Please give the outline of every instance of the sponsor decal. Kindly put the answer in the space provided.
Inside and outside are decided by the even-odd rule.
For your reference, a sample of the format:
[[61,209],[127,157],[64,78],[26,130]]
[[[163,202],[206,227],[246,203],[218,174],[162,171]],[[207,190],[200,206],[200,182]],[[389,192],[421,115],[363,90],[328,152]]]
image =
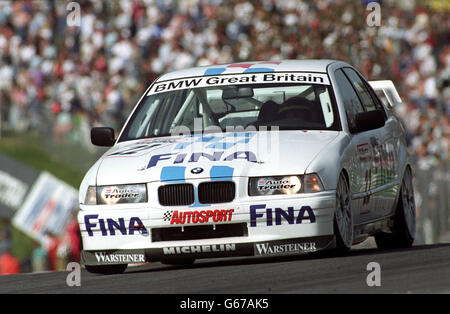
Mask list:
[[233,252],[236,251],[236,244],[221,244],[219,245],[199,245],[191,246],[171,247],[163,248],[164,255],[190,254],[203,253]]
[[288,177],[280,180],[272,180],[268,179],[266,180],[264,179],[258,180],[257,185],[257,189],[258,191],[277,190],[290,189],[294,188],[298,185],[296,184],[292,184],[291,179],[290,181]]
[[357,145],[357,151],[360,161],[369,161],[371,158],[371,152],[368,143],[365,143]]
[[258,205],[250,205],[250,227],[256,227],[257,225],[258,219],[265,219],[266,226],[281,225],[284,220],[290,224],[302,224],[306,220],[313,224],[317,220],[312,209],[310,206],[302,206],[298,211],[297,217],[295,214],[294,207],[288,207],[286,211],[281,208],[266,208],[266,204],[262,204]]
[[[240,74],[224,74],[226,68],[211,68],[206,70],[204,77],[198,77],[172,80],[155,83],[151,88],[148,95],[170,91],[201,87],[220,86],[233,84],[236,85],[253,83],[257,84],[272,83],[297,83],[324,84],[329,85],[327,74],[298,72],[294,73],[276,72],[272,69],[264,67],[262,68],[253,68],[249,65],[244,72]],[[243,67],[242,63],[241,65],[236,65],[236,67]],[[271,73],[258,73],[260,72],[273,72]]]
[[226,210],[211,210],[189,211],[182,211],[174,210],[168,211],[164,214],[163,219],[165,221],[170,221],[170,224],[192,224],[214,222],[228,222],[232,220],[232,215],[235,209],[228,209]]
[[177,142],[177,139],[165,139],[153,138],[151,139],[145,139],[136,143],[131,144],[122,146],[114,150],[110,153],[106,154],[105,158],[112,157],[137,157],[148,154],[153,151],[173,144]]
[[145,261],[145,255],[143,254],[135,254],[115,253],[95,252],[95,255],[97,262],[102,263],[144,263]]
[[[228,132],[230,133],[212,135],[204,134],[205,133],[196,134],[184,138],[182,142],[178,143],[174,148],[175,150],[180,149],[185,149],[193,146],[201,150],[206,149],[221,149],[226,150],[236,146],[236,145],[249,143],[251,139],[255,136],[255,133],[243,132]],[[194,124],[194,129],[202,130],[202,125],[200,124],[197,128]]]
[[[222,161],[244,160],[248,162],[257,162],[257,157],[252,151],[248,149],[248,145],[255,134],[246,132],[232,132],[220,135],[214,135],[196,134],[183,138],[174,146],[172,151],[168,153],[158,154],[151,156],[146,168],[151,168],[156,166],[162,162],[168,164],[178,165],[188,163],[195,163],[205,161],[217,162]],[[246,145],[241,149],[236,148],[240,145]],[[225,152],[233,147],[233,151]]]
[[151,157],[146,169],[154,167],[160,162],[165,160],[169,160],[173,164],[180,164],[186,162],[197,162],[200,160],[208,160],[213,162],[220,161],[224,161],[245,160],[249,162],[257,163],[257,159],[255,154],[250,151],[239,151],[224,155],[225,151],[217,151],[212,153],[205,153],[203,152],[187,154],[188,153],[169,153],[154,155]]
[[147,193],[145,184],[136,184],[132,185],[105,186],[97,186],[97,196],[98,204],[107,204],[130,203],[147,202]]
[[127,227],[124,218],[119,218],[116,220],[110,218],[104,219],[102,218],[98,219],[99,215],[85,215],[84,218],[85,227],[88,234],[91,238],[94,234],[94,229],[100,229],[102,236],[106,236],[110,235],[113,236],[117,234],[126,235],[134,235],[136,231],[143,235],[149,235],[148,231],[145,227],[140,218],[136,217],[131,217]]
[[139,192],[135,191],[131,189],[107,188],[109,189],[104,190],[104,197],[105,199],[109,199],[116,198],[114,199],[131,198],[135,198],[139,196]]
[[140,142],[135,144],[122,147],[115,151],[105,156],[108,157],[135,157],[143,155],[148,153],[154,149],[159,147],[164,144],[160,143],[146,142]]
[[255,255],[268,255],[275,254],[290,253],[294,253],[313,252],[317,250],[316,246],[316,242],[302,242],[298,243],[259,243],[255,244]]

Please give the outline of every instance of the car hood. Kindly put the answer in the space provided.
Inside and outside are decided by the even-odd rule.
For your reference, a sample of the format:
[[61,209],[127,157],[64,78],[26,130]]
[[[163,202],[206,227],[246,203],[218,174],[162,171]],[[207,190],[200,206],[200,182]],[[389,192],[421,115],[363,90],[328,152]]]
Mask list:
[[247,132],[152,138],[122,142],[117,144],[102,156],[98,164],[96,184],[100,185],[142,183],[156,181],[169,181],[173,180],[182,181],[192,179],[221,179],[239,176],[253,176],[303,174],[309,165],[322,149],[337,137],[340,132],[334,131],[269,131],[265,132]]

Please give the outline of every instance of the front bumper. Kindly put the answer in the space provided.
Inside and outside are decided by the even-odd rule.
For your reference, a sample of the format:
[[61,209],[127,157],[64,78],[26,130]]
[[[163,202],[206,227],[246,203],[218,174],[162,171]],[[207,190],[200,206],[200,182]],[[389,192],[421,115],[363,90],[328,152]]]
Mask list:
[[296,254],[304,254],[323,250],[334,247],[335,243],[333,235],[326,236],[288,239],[283,240],[271,241],[229,244],[198,245],[173,246],[162,248],[156,248],[125,250],[118,250],[82,251],[82,264],[91,266],[137,263],[141,263],[153,261],[168,261],[176,259],[185,259],[183,260],[206,258],[234,257],[245,256],[266,256]]
[[223,257],[228,256],[252,256],[314,252],[333,246],[333,219],[335,203],[335,191],[326,191],[321,193],[278,197],[253,197],[251,202],[237,202],[204,206],[166,207],[151,208],[148,204],[83,206],[78,216],[83,243],[82,262],[86,265],[123,264],[174,259]]

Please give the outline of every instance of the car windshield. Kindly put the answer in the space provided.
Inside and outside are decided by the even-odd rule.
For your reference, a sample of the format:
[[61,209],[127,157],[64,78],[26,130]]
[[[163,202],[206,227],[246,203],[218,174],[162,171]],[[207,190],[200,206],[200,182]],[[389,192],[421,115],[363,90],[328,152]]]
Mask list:
[[335,108],[328,85],[320,84],[274,83],[266,84],[244,84],[211,86],[175,89],[156,93],[150,93],[144,97],[127,124],[119,141],[123,141],[144,138],[166,136],[214,130],[218,132],[251,131],[270,130],[276,127],[280,130],[338,130],[339,125]]

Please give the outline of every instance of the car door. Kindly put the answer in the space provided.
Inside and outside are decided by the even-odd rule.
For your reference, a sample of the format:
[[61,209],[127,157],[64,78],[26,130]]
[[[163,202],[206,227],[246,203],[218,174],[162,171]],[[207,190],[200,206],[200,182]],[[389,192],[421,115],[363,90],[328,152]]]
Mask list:
[[364,197],[371,190],[371,174],[373,159],[373,146],[371,140],[373,133],[372,131],[360,132],[355,132],[356,128],[356,114],[366,111],[365,110],[354,88],[341,68],[334,72],[337,89],[343,103],[347,120],[348,128],[350,132],[350,144],[351,154],[350,166],[352,170],[349,174],[350,178],[350,189],[352,196],[351,202],[354,214],[353,218],[355,226],[373,218],[371,204],[368,197]]
[[365,111],[382,110],[384,113],[386,121],[385,126],[377,129],[365,132],[369,137],[369,142],[373,152],[373,157],[370,172],[368,196],[366,196],[366,201],[371,209],[370,218],[379,218],[389,214],[393,205],[395,198],[395,187],[396,179],[395,172],[393,168],[397,163],[396,161],[394,132],[395,122],[391,119],[387,119],[388,117],[382,105],[366,81],[353,69],[348,67],[343,69],[345,74],[353,86],[363,106]]

